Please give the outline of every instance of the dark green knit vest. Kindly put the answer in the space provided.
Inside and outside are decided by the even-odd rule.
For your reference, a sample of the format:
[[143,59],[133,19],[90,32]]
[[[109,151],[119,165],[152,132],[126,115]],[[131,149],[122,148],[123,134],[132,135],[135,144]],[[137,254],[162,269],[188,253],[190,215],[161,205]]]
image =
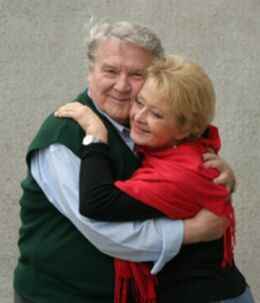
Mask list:
[[[59,213],[47,199],[28,171],[27,178],[22,182],[23,194],[20,201],[21,207],[21,224],[19,242],[20,256],[18,264],[15,270],[14,281],[14,287],[18,294],[26,298],[33,303],[112,303],[114,290],[114,274],[113,259],[101,253],[87,240],[83,237],[69,220]],[[27,156],[27,162],[30,166],[30,158],[33,152],[54,143],[60,143],[66,146],[79,157],[81,156],[81,144],[84,133],[75,121],[68,119],[57,119],[51,114],[46,120],[31,144]],[[114,127],[105,117],[101,116],[109,131],[109,142],[111,149],[112,168],[115,179],[123,180],[129,177],[139,164],[137,160],[121,138]],[[86,92],[77,97],[78,101],[91,107],[96,111]]]

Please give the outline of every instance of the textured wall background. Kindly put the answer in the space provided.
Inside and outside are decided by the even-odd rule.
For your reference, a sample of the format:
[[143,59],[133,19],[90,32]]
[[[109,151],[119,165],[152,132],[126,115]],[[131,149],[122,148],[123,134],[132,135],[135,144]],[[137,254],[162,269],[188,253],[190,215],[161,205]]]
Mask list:
[[256,301],[260,301],[260,233],[258,229],[260,222],[260,209],[259,205],[260,195],[260,142],[259,138],[260,124],[259,53],[260,41],[259,33],[260,25],[260,2],[256,0],[219,0],[215,1],[205,0],[112,0],[76,0],[0,0],[0,76],[0,100],[1,150],[0,165],[1,169],[0,186],[1,190],[0,219],[0,302],[5,303],[12,302],[12,276],[18,252],[16,244],[19,222],[19,209],[18,202],[21,192],[19,184],[26,172],[26,168],[24,158],[27,146],[46,115],[62,104],[70,100],[86,87],[86,74],[84,32],[83,25],[91,16],[111,20],[126,20],[140,22],[152,27],[160,36],[168,52],[181,53],[192,57],[204,64],[215,84],[218,100],[218,111],[215,122],[220,126],[223,139],[222,155],[235,169],[238,181],[238,189],[234,197],[238,223],[237,263],[246,276],[256,297]]

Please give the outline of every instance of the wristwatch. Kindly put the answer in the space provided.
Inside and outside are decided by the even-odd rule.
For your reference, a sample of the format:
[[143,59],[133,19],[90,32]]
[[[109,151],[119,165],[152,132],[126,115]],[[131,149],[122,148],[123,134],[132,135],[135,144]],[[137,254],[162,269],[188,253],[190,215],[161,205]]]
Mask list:
[[83,138],[82,143],[85,147],[86,146],[92,143],[100,143],[103,141],[99,139],[94,137],[93,135],[89,134],[87,135]]

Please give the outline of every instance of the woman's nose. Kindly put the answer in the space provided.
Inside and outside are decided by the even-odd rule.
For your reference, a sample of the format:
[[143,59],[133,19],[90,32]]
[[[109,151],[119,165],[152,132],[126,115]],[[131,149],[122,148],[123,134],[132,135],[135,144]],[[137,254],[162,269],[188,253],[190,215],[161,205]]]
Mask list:
[[146,119],[146,111],[144,108],[140,110],[136,113],[135,118],[136,121],[141,123],[145,123]]

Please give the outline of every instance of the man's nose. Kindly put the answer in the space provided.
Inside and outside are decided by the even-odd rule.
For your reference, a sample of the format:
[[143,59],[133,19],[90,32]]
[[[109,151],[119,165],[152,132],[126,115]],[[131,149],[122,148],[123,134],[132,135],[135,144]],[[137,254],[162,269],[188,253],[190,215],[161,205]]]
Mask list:
[[117,80],[115,84],[115,89],[120,92],[129,92],[131,88],[128,77],[125,75],[119,75],[117,78]]

